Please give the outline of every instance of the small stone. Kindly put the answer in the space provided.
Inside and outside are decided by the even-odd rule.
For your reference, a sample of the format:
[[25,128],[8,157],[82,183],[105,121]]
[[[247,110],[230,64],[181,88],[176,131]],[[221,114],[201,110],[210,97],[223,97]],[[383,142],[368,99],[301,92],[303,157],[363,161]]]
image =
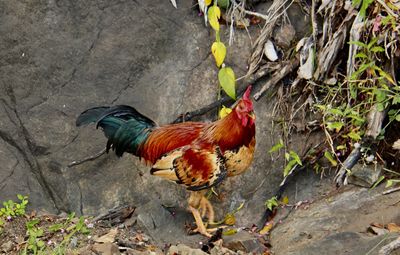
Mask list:
[[263,251],[262,247],[264,247],[263,245],[256,237],[245,231],[239,231],[237,234],[229,236],[224,237],[224,239],[223,246],[231,250],[236,251],[242,251],[246,253],[262,253]]
[[73,248],[77,247],[78,241],[77,237],[72,237],[70,242],[69,247],[73,249]]
[[383,228],[375,227],[376,226],[371,226],[368,228],[368,232],[369,231],[374,234],[379,235],[384,235],[388,233],[389,231],[387,229]]
[[10,252],[13,248],[13,242],[10,240],[6,242],[1,245],[0,248],[1,251],[6,253]]
[[167,254],[170,255],[206,255],[208,254],[199,249],[194,249],[187,246],[183,244],[180,244],[176,246],[175,245],[171,246]]
[[289,24],[286,24],[277,30],[274,38],[277,45],[283,49],[285,49],[289,48],[295,36],[296,32],[293,26]]
[[117,245],[113,243],[97,243],[93,245],[92,250],[97,253],[103,255],[118,255],[122,253],[120,253]]
[[210,252],[211,255],[221,255],[219,254],[228,255],[236,255],[245,254],[244,252],[240,251],[235,252],[224,247],[218,246],[216,246],[212,248]]
[[360,164],[356,164],[353,168],[351,172],[351,174],[348,178],[348,182],[351,184],[369,188],[378,180],[381,175],[382,171],[382,166],[375,164],[368,165]]

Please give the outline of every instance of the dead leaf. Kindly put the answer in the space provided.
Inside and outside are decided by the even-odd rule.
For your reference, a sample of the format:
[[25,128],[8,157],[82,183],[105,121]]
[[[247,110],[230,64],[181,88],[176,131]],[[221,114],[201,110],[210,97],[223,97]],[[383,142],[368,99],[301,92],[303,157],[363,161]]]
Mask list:
[[389,223],[388,225],[387,223],[387,228],[389,231],[390,232],[400,233],[400,226],[394,223]]
[[370,226],[368,229],[369,233],[370,231],[371,233],[379,236],[379,235],[383,235],[388,233],[388,230],[386,229],[373,226]]
[[287,205],[289,203],[289,199],[288,196],[284,196],[281,203],[284,205]]
[[384,228],[384,225],[383,225],[379,223],[372,223],[369,225],[380,228]]
[[267,58],[271,61],[276,61],[278,58],[278,56],[273,43],[271,40],[267,40],[264,47],[264,53]]
[[112,229],[106,234],[100,237],[96,238],[94,238],[94,241],[100,243],[110,243],[114,242],[116,236],[118,232],[117,228],[113,228],[115,229]]
[[170,0],[172,4],[176,9],[177,7],[176,0]]
[[312,78],[314,71],[315,53],[313,49],[314,49],[314,43],[312,37],[309,37],[305,43],[304,47],[301,49],[300,56],[300,66],[298,70],[298,77],[301,78],[308,80]]
[[395,142],[394,141],[393,148],[393,149],[398,150],[400,150],[400,139],[398,140]]
[[267,222],[264,227],[260,230],[259,234],[264,235],[268,233],[269,233],[270,229],[271,230],[273,226],[273,222],[272,220],[268,222]]

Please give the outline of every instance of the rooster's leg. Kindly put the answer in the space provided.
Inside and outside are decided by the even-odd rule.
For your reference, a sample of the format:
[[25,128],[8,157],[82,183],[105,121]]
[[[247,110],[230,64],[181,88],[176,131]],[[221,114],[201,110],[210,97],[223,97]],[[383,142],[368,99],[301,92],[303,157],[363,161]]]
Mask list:
[[[190,196],[188,201],[189,203],[189,208],[194,217],[197,227],[194,231],[199,233],[207,237],[211,237],[210,231],[215,233],[216,229],[207,229],[202,219],[201,215],[198,208],[202,208],[204,206],[203,210],[207,210],[209,212],[208,217],[212,217],[212,221],[214,216],[214,212],[210,203],[204,196],[205,191],[201,191],[197,192],[192,192]],[[203,203],[204,205],[201,204]],[[210,210],[211,207],[211,212]]]
[[210,224],[214,223],[214,217],[215,215],[214,210],[210,202],[207,198],[203,196],[200,202],[200,210],[202,213],[202,217],[204,217],[206,215]]

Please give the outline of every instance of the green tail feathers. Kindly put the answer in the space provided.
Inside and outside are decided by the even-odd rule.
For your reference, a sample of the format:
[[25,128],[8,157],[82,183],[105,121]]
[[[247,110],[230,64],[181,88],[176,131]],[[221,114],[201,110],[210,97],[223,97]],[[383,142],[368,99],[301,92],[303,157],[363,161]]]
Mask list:
[[89,109],[80,114],[76,121],[76,125],[79,126],[86,125],[90,123],[96,123],[96,128],[101,127],[105,135],[108,139],[106,148],[107,153],[111,147],[115,152],[117,156],[122,156],[124,152],[127,152],[136,155],[138,148],[147,138],[152,128],[157,125],[150,119],[140,113],[135,109],[129,106],[123,105],[117,105],[119,106],[105,107],[97,107]]

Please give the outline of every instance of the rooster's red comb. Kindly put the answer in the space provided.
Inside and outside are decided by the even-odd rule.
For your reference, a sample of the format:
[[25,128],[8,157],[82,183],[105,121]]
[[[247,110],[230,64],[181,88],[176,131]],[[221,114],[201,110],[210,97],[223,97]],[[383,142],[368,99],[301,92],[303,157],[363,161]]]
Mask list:
[[251,101],[250,98],[250,92],[252,87],[253,86],[249,85],[245,92],[243,96],[243,100],[247,100]]

